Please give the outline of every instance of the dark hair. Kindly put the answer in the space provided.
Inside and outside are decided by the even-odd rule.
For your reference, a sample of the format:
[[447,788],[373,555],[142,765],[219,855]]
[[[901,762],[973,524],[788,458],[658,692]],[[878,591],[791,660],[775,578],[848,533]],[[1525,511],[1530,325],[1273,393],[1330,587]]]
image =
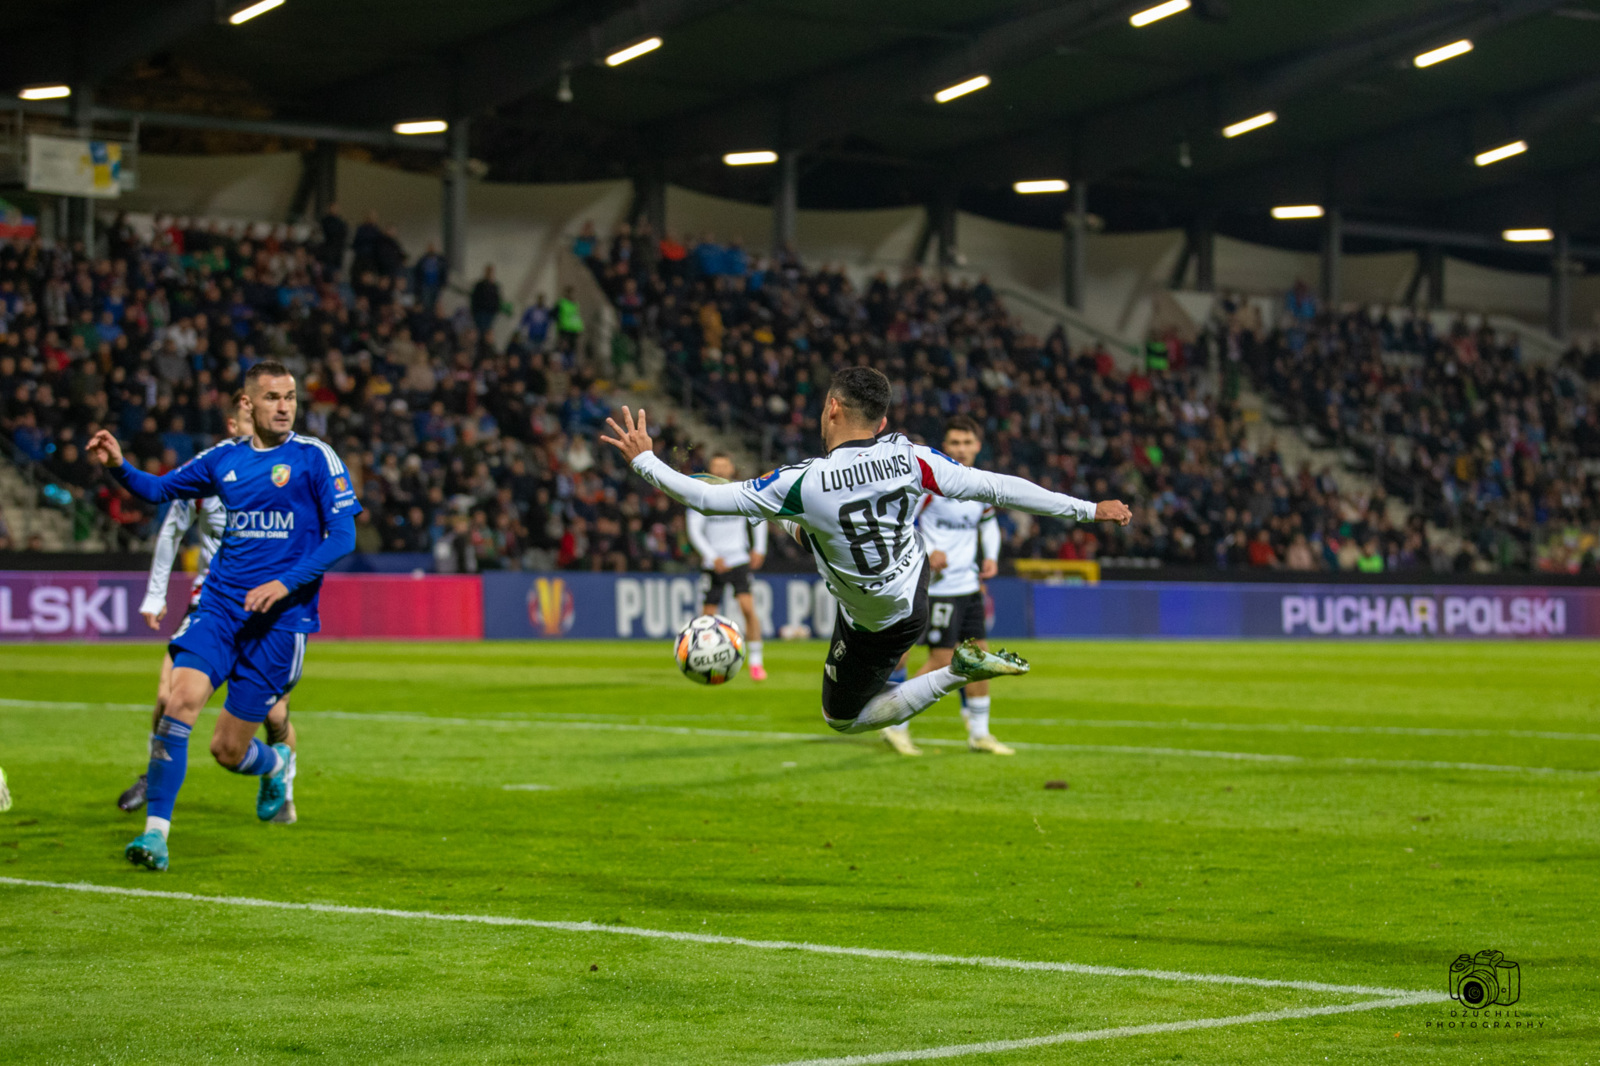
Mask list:
[[955,415],[946,422],[944,429],[944,436],[948,436],[952,432],[963,432],[970,433],[981,442],[983,438],[983,431],[981,425],[972,417],[965,415]]
[[247,390],[253,383],[263,377],[292,376],[292,372],[283,364],[275,360],[263,360],[250,367],[244,376],[244,386]]
[[890,385],[886,376],[879,371],[869,367],[856,366],[842,369],[833,375],[828,394],[837,398],[840,404],[863,422],[869,424],[875,429],[886,414],[890,403]]
[[245,390],[242,388],[236,390],[230,395],[228,409],[230,413],[236,410],[243,402],[246,396]]

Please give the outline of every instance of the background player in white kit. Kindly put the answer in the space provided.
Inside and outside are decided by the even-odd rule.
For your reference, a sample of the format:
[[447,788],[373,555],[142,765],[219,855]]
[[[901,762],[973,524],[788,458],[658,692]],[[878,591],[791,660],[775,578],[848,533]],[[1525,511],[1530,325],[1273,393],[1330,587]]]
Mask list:
[[[752,681],[767,680],[763,659],[762,633],[751,590],[751,571],[761,568],[767,549],[767,525],[765,521],[755,521],[736,515],[706,515],[690,508],[687,514],[687,534],[692,545],[701,558],[703,611],[707,616],[721,611],[725,589],[731,586],[745,620],[746,651]],[[731,482],[736,472],[732,459],[727,453],[715,453],[708,462],[708,472],[717,483]]]
[[[997,573],[1001,536],[995,508],[983,503],[929,495],[922,498],[916,526],[930,561],[929,620],[925,637],[930,655],[918,675],[949,666],[956,646],[970,638],[987,650],[985,597],[981,583]],[[970,750],[1010,756],[1015,751],[989,734],[989,681],[975,681],[959,690]],[[969,416],[955,416],[946,425],[941,447],[944,453],[963,465],[973,467],[982,445],[981,427]],[[910,739],[909,722],[883,729],[883,740],[903,755],[921,754]]]
[[1028,671],[1028,663],[1006,652],[990,653],[968,640],[956,649],[950,665],[886,689],[889,675],[927,627],[928,559],[913,525],[915,506],[922,496],[932,494],[1082,520],[1131,521],[1131,511],[1119,501],[1093,503],[1049,491],[1019,478],[965,467],[932,448],[915,444],[899,433],[884,434],[891,387],[882,373],[867,367],[848,367],[833,375],[819,423],[827,454],[742,483],[710,484],[673,470],[654,453],[643,411],[637,423],[625,406],[623,425],[607,420],[613,435],[600,438],[619,449],[637,473],[688,506],[709,514],[737,514],[782,522],[813,555],[839,610],[823,670],[822,705],[824,719],[836,732],[861,733],[905,721],[969,682]]
[[[146,592],[138,611],[152,630],[159,630],[167,612],[167,591],[182,542],[191,528],[196,530],[199,553],[199,571],[190,591],[188,610],[192,612],[199,602],[207,570],[219,546],[226,524],[226,509],[217,497],[208,497],[199,500],[172,500],[156,538]],[[288,711],[289,697],[285,694],[270,711],[264,725],[269,744],[286,743],[294,750],[297,742]],[[243,389],[232,396],[225,428],[229,438],[247,434],[251,419]],[[173,664],[170,649],[165,652],[159,676],[157,700],[153,711],[152,734],[156,731],[168,705]],[[146,804],[147,774],[141,773],[133,784],[118,796],[117,807],[131,813]],[[291,825],[297,820],[291,778],[284,806],[271,821]]]

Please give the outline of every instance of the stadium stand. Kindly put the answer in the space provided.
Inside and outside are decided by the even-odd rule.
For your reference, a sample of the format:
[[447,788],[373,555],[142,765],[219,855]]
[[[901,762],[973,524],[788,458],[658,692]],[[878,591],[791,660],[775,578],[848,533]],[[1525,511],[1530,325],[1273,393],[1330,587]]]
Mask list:
[[[147,469],[168,470],[218,438],[225,400],[252,361],[272,354],[303,375],[308,428],[361,458],[362,551],[430,553],[444,572],[508,567],[677,568],[691,562],[679,508],[632,485],[593,437],[611,403],[604,387],[654,354],[665,390],[771,465],[815,452],[818,405],[832,371],[857,362],[882,367],[896,383],[894,425],[933,442],[948,415],[974,414],[988,429],[982,462],[1079,495],[1142,501],[1129,529],[1074,528],[1017,514],[1004,516],[1009,556],[1223,569],[1359,570],[1595,569],[1599,435],[1589,391],[1600,378],[1600,356],[1573,351],[1554,367],[1527,366],[1511,341],[1463,326],[1438,336],[1424,316],[1324,316],[1305,292],[1289,294],[1284,327],[1266,330],[1227,297],[1190,341],[1168,330],[1127,370],[1102,345],[1071,350],[1061,329],[1041,338],[1024,330],[986,281],[879,272],[859,288],[841,267],[806,267],[792,252],[769,261],[711,239],[687,241],[624,224],[604,239],[586,224],[571,244],[616,308],[618,327],[602,360],[586,359],[571,294],[524,308],[503,345],[489,339],[503,302],[491,271],[477,280],[462,309],[440,313],[437,251],[409,259],[392,231],[370,217],[353,231],[332,213],[317,227],[253,237],[212,225],[163,223],[149,237],[115,226],[106,258],[20,240],[0,245],[0,419],[7,451],[41,499],[79,543],[138,545],[158,518],[101,479],[79,452],[92,426],[113,425]],[[1272,437],[1251,432],[1239,391],[1256,386],[1287,434],[1330,448],[1374,479],[1369,491],[1303,459],[1292,467]],[[663,441],[691,467],[704,455],[671,423]],[[778,537],[774,560],[802,566],[797,547]]]
[[[397,244],[385,251],[383,231],[372,221],[355,230],[349,271],[330,271],[337,249],[275,235],[259,242],[210,227],[181,228],[169,221],[149,241],[117,226],[110,256],[91,260],[82,249],[15,241],[0,245],[0,421],[9,454],[21,470],[39,480],[42,499],[73,515],[82,542],[100,525],[119,546],[136,546],[151,536],[158,516],[110,484],[81,454],[86,435],[100,425],[116,429],[136,461],[153,472],[172,468],[219,439],[228,398],[252,362],[270,356],[284,360],[302,378],[306,430],[338,444],[361,485],[359,551],[431,552],[443,572],[505,567],[643,569],[686,564],[682,512],[663,498],[647,498],[592,438],[610,406],[558,330],[531,339],[521,331],[500,349],[488,344],[467,312],[447,317],[411,294],[427,288],[427,256],[408,266]],[[701,461],[670,419],[660,432],[664,448],[692,467]]]
[[[1188,343],[1171,333],[1153,342],[1142,367],[1122,372],[1104,347],[1071,352],[1060,329],[1043,339],[1023,331],[987,284],[932,280],[914,269],[896,283],[880,272],[859,292],[841,268],[806,269],[791,255],[753,269],[742,250],[703,240],[689,246],[622,227],[609,246],[580,237],[581,251],[628,321],[664,349],[668,386],[709,419],[737,430],[769,461],[789,462],[820,447],[813,427],[827,376],[841,366],[864,362],[884,369],[897,384],[892,424],[935,442],[945,416],[976,415],[989,429],[981,462],[1078,495],[1131,498],[1145,504],[1128,530],[1083,529],[1007,515],[1009,549],[1014,556],[1150,560],[1169,565],[1322,570],[1594,569],[1596,506],[1594,407],[1584,400],[1586,386],[1600,380],[1600,357],[1573,352],[1554,370],[1526,366],[1491,334],[1435,337],[1419,315],[1401,321],[1322,316],[1305,290],[1289,294],[1288,328],[1264,332],[1226,298],[1201,335]],[[1330,469],[1288,464],[1272,442],[1253,448],[1237,402],[1243,370],[1291,413],[1286,430],[1341,448],[1380,478],[1375,492],[1344,492]],[[1404,448],[1410,426],[1396,410],[1439,428],[1441,443]],[[1508,396],[1536,409],[1508,422]],[[1388,493],[1410,506],[1402,522],[1391,515]],[[1474,367],[1475,392],[1467,402],[1462,365]],[[1434,544],[1429,521],[1455,534]]]

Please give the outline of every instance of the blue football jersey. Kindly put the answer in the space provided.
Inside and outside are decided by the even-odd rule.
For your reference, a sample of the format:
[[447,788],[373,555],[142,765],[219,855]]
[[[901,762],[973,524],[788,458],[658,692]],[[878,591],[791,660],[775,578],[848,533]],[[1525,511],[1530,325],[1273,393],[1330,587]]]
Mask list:
[[[354,515],[362,510],[345,467],[330,445],[315,438],[292,433],[284,443],[269,449],[257,449],[249,437],[232,438],[219,443],[160,479],[165,496],[183,498],[218,496],[227,510],[226,526],[206,581],[206,603],[215,596],[239,610],[248,591],[270,581],[280,580],[318,548],[334,518]],[[276,624],[295,632],[317,631],[320,577],[291,592],[274,610]]]

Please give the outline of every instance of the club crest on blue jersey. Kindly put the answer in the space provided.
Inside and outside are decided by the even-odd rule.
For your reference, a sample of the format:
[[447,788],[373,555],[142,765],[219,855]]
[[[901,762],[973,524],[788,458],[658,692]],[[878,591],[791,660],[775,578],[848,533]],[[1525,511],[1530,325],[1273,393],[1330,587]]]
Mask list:
[[291,471],[287,464],[275,464],[271,471],[271,479],[274,485],[281,487],[285,485],[289,480]]
[[336,491],[342,493],[348,490],[348,483],[345,477],[340,476],[335,478],[334,483]]

